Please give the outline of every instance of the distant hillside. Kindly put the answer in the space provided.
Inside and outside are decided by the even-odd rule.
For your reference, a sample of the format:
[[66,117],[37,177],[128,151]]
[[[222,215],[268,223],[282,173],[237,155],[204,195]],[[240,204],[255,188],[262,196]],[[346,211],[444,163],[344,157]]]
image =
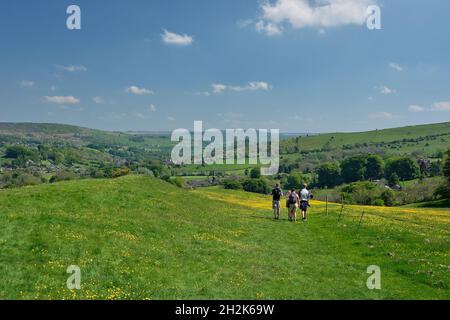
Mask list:
[[[406,152],[420,148],[434,149],[439,148],[444,149],[450,145],[450,122],[413,126],[354,133],[331,133],[314,135],[298,134],[282,134],[282,153],[291,153],[299,151],[317,150],[324,149],[360,147],[364,145],[374,145],[378,147],[400,147]],[[16,123],[0,123],[0,139],[13,137],[23,139],[56,140],[82,144],[104,142],[122,145],[128,145],[137,141],[136,137],[140,136],[156,138],[157,137],[169,144],[169,132],[114,132],[92,129],[76,126],[60,124]]]
[[0,137],[8,140],[13,138],[28,141],[38,140],[43,142],[54,141],[63,141],[72,144],[84,144],[92,140],[97,136],[114,136],[114,134],[76,126],[60,124],[49,124],[27,123],[0,123]]
[[303,137],[289,139],[282,142],[282,153],[293,153],[299,151],[323,150],[340,149],[349,149],[365,147],[371,147],[389,150],[395,150],[396,153],[406,153],[421,150],[425,152],[433,152],[440,148],[445,149],[450,146],[450,121],[445,123],[422,125],[404,127],[356,133],[332,133]]
[[139,147],[144,146],[153,147],[158,146],[169,147],[169,140],[167,134],[159,133],[118,132],[105,131],[64,124],[28,123],[0,123],[0,142],[19,142],[43,143],[62,142],[68,144],[81,146],[91,144]]
[[92,131],[92,130],[76,126],[60,124],[50,124],[28,123],[0,123],[0,133],[3,134],[13,135],[26,134],[34,134],[38,133],[45,134],[68,134],[81,133],[85,131]]

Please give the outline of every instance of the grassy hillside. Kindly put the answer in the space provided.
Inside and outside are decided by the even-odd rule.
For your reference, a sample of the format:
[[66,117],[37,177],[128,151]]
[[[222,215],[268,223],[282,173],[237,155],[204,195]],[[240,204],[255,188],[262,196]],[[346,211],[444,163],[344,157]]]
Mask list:
[[[267,197],[213,188],[185,191],[155,179],[139,176],[129,176],[114,180],[86,180],[0,191],[0,299],[31,299],[35,298],[64,299],[182,299],[238,298],[247,299],[396,299],[450,298],[450,254],[449,249],[450,211],[412,208],[392,209],[385,208],[347,207],[338,222],[339,206],[330,204],[328,217],[323,203],[314,202],[307,224],[293,224],[286,221],[274,222],[271,218],[270,201]],[[82,291],[71,292],[66,287],[68,265],[80,265],[82,274]],[[380,265],[382,272],[382,291],[369,291],[366,286],[368,265]],[[363,209],[367,213],[358,233],[358,221]]]
[[345,146],[349,146],[366,144],[370,145],[384,143],[383,147],[388,149],[394,146],[398,147],[403,152],[408,152],[423,149],[427,151],[434,151],[439,148],[447,148],[450,143],[450,122],[444,123],[413,126],[357,133],[331,133],[286,140],[284,146],[289,146],[293,144],[298,144],[301,150],[316,150],[326,148],[341,148]]
[[59,124],[29,123],[0,123],[0,141],[17,141],[37,143],[51,143],[60,142],[78,146],[90,144],[109,145],[133,147],[154,147],[166,151],[172,146],[168,134],[162,134],[122,132],[115,132],[92,129],[69,125]]

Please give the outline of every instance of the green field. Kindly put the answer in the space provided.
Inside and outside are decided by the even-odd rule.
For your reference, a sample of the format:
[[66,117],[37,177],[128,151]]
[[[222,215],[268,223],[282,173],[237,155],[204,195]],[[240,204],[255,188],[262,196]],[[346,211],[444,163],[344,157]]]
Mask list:
[[[216,187],[187,192],[159,180],[142,176],[129,176],[113,180],[85,180],[0,191],[0,299],[317,299],[450,299],[450,209],[345,207],[339,221],[340,205],[330,205],[327,217],[324,203],[314,202],[308,222],[295,224],[287,222],[284,211],[281,222],[273,222],[268,197],[241,192],[227,191]],[[371,265],[379,265],[382,271],[382,289],[373,291],[366,289],[367,269]],[[68,265],[78,265],[82,271],[81,291],[69,291],[66,287]],[[358,231],[358,222],[364,210],[366,214]]]
[[[302,150],[311,150],[323,148],[327,146],[332,147],[341,147],[345,145],[386,143],[397,142],[392,144],[398,144],[402,151],[406,152],[423,148],[430,150],[434,150],[441,147],[446,149],[450,142],[450,122],[435,124],[421,125],[379,130],[357,133],[329,133],[299,138],[300,144]],[[296,139],[290,139],[285,143],[292,143]],[[419,140],[413,142],[407,140]]]

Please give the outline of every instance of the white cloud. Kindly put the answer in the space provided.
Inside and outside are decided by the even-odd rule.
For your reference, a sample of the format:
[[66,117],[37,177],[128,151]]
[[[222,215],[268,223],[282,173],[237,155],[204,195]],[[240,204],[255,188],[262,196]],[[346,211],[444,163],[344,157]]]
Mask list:
[[213,92],[215,94],[222,94],[225,90],[226,92],[227,86],[223,84],[222,84],[212,84]]
[[400,72],[405,70],[405,67],[402,66],[396,63],[392,62],[389,65],[389,67],[395,70]]
[[174,121],[177,120],[173,117],[169,116],[168,119],[170,121]]
[[156,112],[157,110],[156,106],[153,104],[150,105],[148,110],[151,112]]
[[35,82],[28,80],[24,80],[20,82],[20,86],[26,88],[33,88],[35,86]]
[[431,108],[432,111],[450,111],[450,101],[445,101],[443,102],[438,102],[433,104]]
[[103,97],[97,96],[92,98],[93,102],[97,104],[101,104],[105,103],[105,99]]
[[59,104],[76,104],[80,103],[80,100],[72,96],[44,96],[43,98],[45,102]]
[[166,30],[163,31],[165,32],[161,35],[164,43],[173,45],[186,46],[191,45],[193,42],[193,37],[186,34],[178,34],[170,32]]
[[345,25],[363,25],[366,21],[368,15],[367,10],[370,5],[376,4],[376,0],[318,0],[314,1],[306,0],[277,0],[273,3],[268,1],[263,1],[261,5],[262,14],[262,18],[258,23],[261,30],[267,29],[267,25],[272,30],[277,30],[274,32],[282,32],[282,25],[286,23],[290,24],[294,29],[299,29],[308,27],[317,28],[337,27]]
[[389,95],[395,93],[395,89],[390,88],[386,86],[381,86],[379,89],[380,93],[385,95]]
[[277,36],[282,34],[283,30],[282,26],[270,22],[266,22],[262,20],[261,20],[256,23],[255,27],[257,31],[265,34],[268,36]]
[[127,94],[128,93],[129,93],[137,95],[153,95],[154,93],[153,91],[145,88],[140,88],[136,86],[131,86],[126,89]]
[[394,115],[388,112],[386,112],[380,111],[382,112],[377,112],[369,114],[369,118],[374,119],[390,120],[394,118]]
[[60,65],[55,65],[55,67],[61,70],[62,70],[73,73],[78,72],[86,72],[87,70],[87,68],[85,66],[81,65],[70,65],[66,66]]
[[221,84],[212,84],[213,93],[216,94],[221,94],[225,92],[226,91],[234,91],[238,92],[249,91],[257,91],[259,90],[268,91],[272,89],[272,86],[266,82],[260,81],[256,82],[256,81],[252,82],[248,82],[248,84],[244,86],[237,86]]
[[417,105],[410,105],[408,108],[409,112],[416,113],[420,112],[424,112],[425,110],[426,109],[421,106]]
[[52,85],[50,88],[51,91],[56,91],[57,89],[55,85]]

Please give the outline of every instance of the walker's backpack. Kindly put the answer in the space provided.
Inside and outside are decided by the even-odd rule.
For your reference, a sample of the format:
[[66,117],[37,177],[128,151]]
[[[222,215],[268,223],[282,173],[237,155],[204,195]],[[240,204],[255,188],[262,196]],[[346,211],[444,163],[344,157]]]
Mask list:
[[291,193],[289,196],[288,201],[289,204],[296,204],[297,202],[297,200],[296,195]]

